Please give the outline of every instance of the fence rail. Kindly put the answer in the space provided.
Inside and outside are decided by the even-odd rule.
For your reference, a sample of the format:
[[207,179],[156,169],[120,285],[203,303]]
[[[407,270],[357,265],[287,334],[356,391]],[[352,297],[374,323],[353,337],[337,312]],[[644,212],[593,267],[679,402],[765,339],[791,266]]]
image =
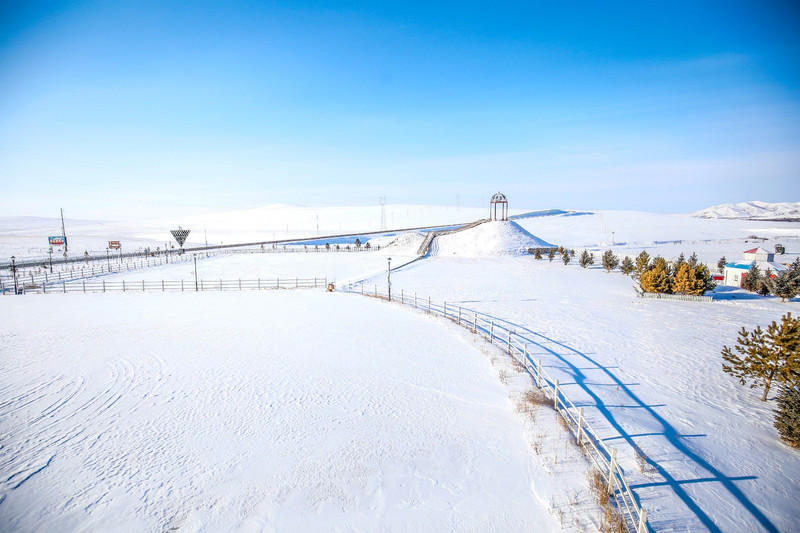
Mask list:
[[342,291],[394,301],[452,321],[476,334],[483,336],[491,343],[497,344],[521,364],[553,404],[556,413],[563,418],[578,444],[603,476],[609,489],[625,519],[628,529],[637,533],[651,532],[646,510],[640,505],[637,497],[626,480],[624,472],[617,460],[616,450],[607,445],[585,418],[583,408],[578,408],[570,398],[560,389],[559,381],[548,374],[542,366],[541,358],[534,360],[528,350],[528,341],[500,323],[482,316],[477,312],[445,302],[435,302],[430,298],[421,298],[416,294],[407,294],[403,291],[393,291],[391,297],[374,286],[368,289],[363,284],[343,286]]
[[[117,281],[89,279],[56,282],[25,287],[24,293],[74,293],[103,292],[164,292],[215,291],[270,290],[286,289],[327,287],[327,278],[296,278],[236,279],[232,280],[228,279],[211,280],[205,279],[196,280]],[[2,294],[13,294],[12,290]]]
[[705,302],[713,302],[714,300],[713,296],[701,295],[671,294],[644,292],[638,287],[634,286],[634,289],[640,298],[651,299],[671,300],[676,301]]

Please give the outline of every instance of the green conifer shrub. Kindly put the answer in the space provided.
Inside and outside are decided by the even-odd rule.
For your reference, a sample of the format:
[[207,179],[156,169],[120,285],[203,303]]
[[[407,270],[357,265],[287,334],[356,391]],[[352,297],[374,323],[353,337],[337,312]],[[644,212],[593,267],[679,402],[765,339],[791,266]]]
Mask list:
[[781,437],[786,443],[795,448],[800,448],[800,383],[788,383],[780,386],[777,398],[778,409],[775,412],[774,426],[778,431]]

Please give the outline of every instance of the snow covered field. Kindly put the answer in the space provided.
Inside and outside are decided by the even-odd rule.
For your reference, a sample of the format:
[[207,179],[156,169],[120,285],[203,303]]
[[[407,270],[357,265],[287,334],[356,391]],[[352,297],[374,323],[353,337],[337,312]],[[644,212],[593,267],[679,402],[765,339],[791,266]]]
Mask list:
[[303,290],[270,292],[109,295],[9,298],[2,309],[3,331],[0,408],[2,422],[0,530],[238,531],[376,531],[553,531],[558,527],[536,492],[536,469],[519,420],[487,358],[471,342],[429,319],[366,299]]
[[[3,299],[0,477],[6,480],[0,502],[0,529],[97,529],[112,523],[124,529],[271,530],[298,523],[300,529],[407,530],[591,530],[598,524],[586,493],[586,463],[560,449],[546,458],[531,449],[531,431],[514,412],[512,397],[478,343],[448,324],[376,300],[310,291],[181,294],[34,295]],[[520,234],[485,240],[490,224],[437,239],[440,252],[392,272],[393,288],[472,309],[512,324],[572,399],[585,408],[588,420],[619,452],[621,462],[656,531],[792,531],[800,520],[800,455],[780,442],[772,425],[773,402],[760,403],[760,391],[744,388],[721,370],[720,348],[735,341],[738,328],[763,326],[788,311],[799,314],[798,299],[788,303],[722,288],[713,304],[636,299],[631,278],[516,254]],[[640,213],[600,212],[592,214],[521,219],[516,222],[536,239],[572,247],[636,254],[643,249],[669,258],[694,252],[713,266],[721,255],[736,260],[752,234],[787,246],[786,262],[800,253],[800,224],[707,219]],[[400,248],[354,253],[235,254],[198,261],[201,279],[312,276],[361,281],[385,290],[387,256],[394,267],[411,259],[420,239],[414,236]],[[193,279],[193,265],[182,263],[108,277],[116,279]],[[588,517],[572,525],[559,522],[553,509],[567,498],[559,480],[575,492]],[[540,414],[538,435],[562,431]],[[646,464],[636,460],[636,449],[646,455]],[[497,247],[513,252],[498,258]]]

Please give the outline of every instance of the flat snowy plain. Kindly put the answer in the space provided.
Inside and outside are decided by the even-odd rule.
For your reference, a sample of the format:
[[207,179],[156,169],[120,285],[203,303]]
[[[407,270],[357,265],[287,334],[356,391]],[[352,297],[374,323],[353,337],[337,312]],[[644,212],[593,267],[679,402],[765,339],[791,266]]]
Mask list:
[[[446,322],[376,300],[310,290],[246,292],[33,295],[3,298],[0,397],[0,530],[279,530],[504,531],[593,530],[599,522],[586,485],[587,464],[568,447],[552,417],[540,414],[533,425],[514,411],[514,390],[531,385],[520,375],[509,385],[493,348]],[[792,531],[800,521],[800,455],[780,442],[772,425],[774,402],[760,403],[760,392],[744,388],[721,371],[720,348],[735,341],[738,328],[765,325],[788,311],[800,314],[798,304],[721,289],[717,301],[708,304],[637,299],[627,276],[510,253],[498,254],[497,244],[482,258],[464,232],[440,239],[438,250],[448,252],[411,263],[392,273],[393,290],[441,300],[511,323],[575,402],[585,407],[589,421],[619,452],[621,462],[656,531]],[[723,253],[731,260],[753,244],[745,240],[753,233],[787,245],[790,261],[798,251],[798,224],[694,219],[688,217],[611,212],[518,220],[523,229],[550,243],[635,254],[642,249],[669,257],[694,251],[712,265]],[[199,260],[198,273],[204,279],[311,276],[358,280],[385,290],[387,256],[411,260],[415,240],[407,248],[355,253],[238,254]],[[193,265],[183,263],[106,277],[133,279],[193,279]],[[634,450],[646,453],[648,465],[641,467]],[[582,510],[565,522],[563,511]]]

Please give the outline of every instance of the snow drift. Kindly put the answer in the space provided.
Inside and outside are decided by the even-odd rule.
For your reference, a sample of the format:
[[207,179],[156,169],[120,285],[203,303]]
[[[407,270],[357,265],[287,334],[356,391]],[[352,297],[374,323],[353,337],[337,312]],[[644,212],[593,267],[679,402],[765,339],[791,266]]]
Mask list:
[[431,255],[446,256],[478,257],[495,256],[512,256],[528,254],[528,248],[545,247],[552,247],[553,245],[531,234],[515,222],[511,221],[491,221],[460,232],[438,236],[431,247]]

